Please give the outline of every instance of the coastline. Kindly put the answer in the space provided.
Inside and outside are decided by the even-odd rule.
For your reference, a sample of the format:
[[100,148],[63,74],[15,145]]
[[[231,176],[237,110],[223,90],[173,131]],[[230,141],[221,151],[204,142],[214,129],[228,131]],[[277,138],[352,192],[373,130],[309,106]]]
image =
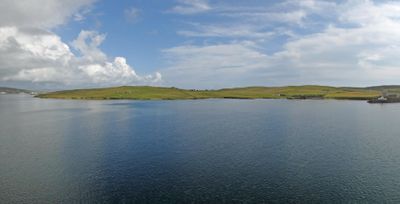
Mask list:
[[363,101],[373,100],[381,96],[381,91],[368,88],[357,88],[347,87],[345,88],[313,85],[307,85],[303,86],[268,87],[249,87],[231,88],[215,90],[207,90],[181,89],[173,87],[132,86],[113,87],[107,88],[84,89],[66,90],[39,94],[34,96],[38,98],[64,99],[77,100],[189,100],[212,99],[241,99],[245,100],[256,99],[276,99],[299,100],[325,100],[329,99],[340,100],[365,100]]

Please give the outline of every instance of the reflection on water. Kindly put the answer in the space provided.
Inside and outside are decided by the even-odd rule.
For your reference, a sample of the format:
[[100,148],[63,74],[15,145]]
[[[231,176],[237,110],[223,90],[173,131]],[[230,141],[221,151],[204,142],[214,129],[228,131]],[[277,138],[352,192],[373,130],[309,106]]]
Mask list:
[[396,104],[384,105],[373,105],[357,101],[313,101],[261,100],[207,100],[185,101],[79,101],[39,99],[24,95],[0,95],[0,197],[4,203],[91,203],[95,202],[200,203],[249,203],[276,202],[400,202],[400,127],[397,121],[400,115],[400,106]]

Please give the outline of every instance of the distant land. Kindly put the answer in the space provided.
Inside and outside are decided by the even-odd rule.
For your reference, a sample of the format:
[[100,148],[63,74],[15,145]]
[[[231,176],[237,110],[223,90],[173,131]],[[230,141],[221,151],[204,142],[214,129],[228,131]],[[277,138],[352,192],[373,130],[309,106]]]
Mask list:
[[36,92],[24,89],[20,89],[7,87],[0,87],[0,94],[18,94],[22,93],[29,94],[36,94]]
[[400,86],[378,86],[361,88],[357,87],[339,87],[312,85],[305,85],[303,86],[264,87],[254,87],[228,88],[216,90],[209,90],[181,89],[173,87],[132,86],[126,86],[105,88],[85,89],[68,90],[45,93],[37,95],[36,97],[43,98],[66,99],[97,100],[123,99],[138,100],[170,100],[193,99],[209,99],[214,98],[219,99],[223,98],[228,99],[330,99],[363,100],[372,100],[382,96],[382,93],[388,91],[400,93]]

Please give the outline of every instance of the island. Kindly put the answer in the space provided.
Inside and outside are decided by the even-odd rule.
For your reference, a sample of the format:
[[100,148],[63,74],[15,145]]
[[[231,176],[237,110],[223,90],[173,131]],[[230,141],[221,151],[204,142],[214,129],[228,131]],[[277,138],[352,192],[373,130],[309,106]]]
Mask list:
[[212,90],[183,89],[172,87],[135,86],[126,86],[103,88],[83,89],[67,90],[44,93],[35,96],[41,98],[66,99],[97,100],[127,99],[134,100],[172,100],[195,99],[279,99],[335,99],[358,100],[375,100],[382,96],[382,91],[387,90],[396,91],[400,93],[400,86],[382,86],[359,88],[361,87],[339,87],[311,85],[302,86],[263,87],[262,86],[252,87],[228,88]]

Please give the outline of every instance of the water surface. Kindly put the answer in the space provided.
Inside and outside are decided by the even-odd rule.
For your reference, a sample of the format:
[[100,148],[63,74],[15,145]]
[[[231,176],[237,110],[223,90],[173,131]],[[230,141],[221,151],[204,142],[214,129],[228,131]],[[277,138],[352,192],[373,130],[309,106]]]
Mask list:
[[291,203],[346,202],[365,203],[400,202],[400,104],[379,105],[358,101],[309,100],[302,101],[290,100],[199,100],[177,101],[84,101],[39,99],[24,95],[0,95],[0,197],[3,203],[198,203]]

